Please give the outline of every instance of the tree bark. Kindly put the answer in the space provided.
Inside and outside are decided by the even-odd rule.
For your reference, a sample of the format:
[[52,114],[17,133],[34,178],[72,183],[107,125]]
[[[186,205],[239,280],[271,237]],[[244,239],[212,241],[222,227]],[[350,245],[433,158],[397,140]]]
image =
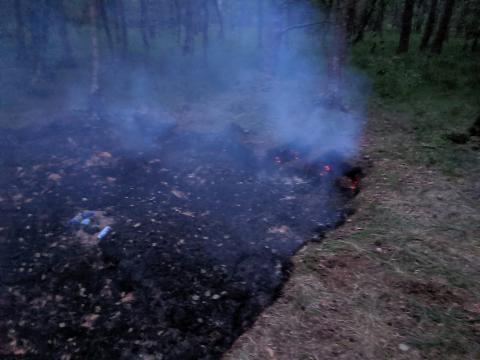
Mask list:
[[443,14],[435,37],[432,44],[431,52],[435,54],[440,54],[442,51],[444,43],[448,35],[450,23],[453,13],[454,6],[455,4],[455,0],[446,0]]
[[22,4],[21,0],[15,0],[14,5],[15,16],[16,26],[15,31],[16,43],[17,59],[21,60],[26,57],[26,50],[25,29],[24,20],[22,10]]
[[222,40],[224,40],[225,36],[224,24],[223,17],[218,0],[213,0],[214,5],[217,18],[219,25],[219,38]]
[[177,34],[177,40],[179,44],[181,43],[182,25],[182,17],[181,15],[182,13],[180,5],[178,2],[178,0],[173,0],[173,4],[175,13],[176,28]]
[[355,0],[350,0],[347,4],[346,13],[345,26],[346,30],[346,34],[349,39],[352,37],[355,31],[355,25],[357,13],[355,12],[357,11],[356,7],[357,1]]
[[58,0],[58,4],[57,4],[59,27],[58,26],[59,35],[62,44],[63,52],[63,58],[62,62],[64,66],[73,66],[75,62],[74,61],[71,41],[70,40],[69,29],[68,27],[64,0]]
[[122,46],[124,54],[126,54],[128,50],[129,41],[128,40],[128,32],[126,20],[125,9],[123,0],[116,0],[117,2],[119,19],[119,23],[122,40]]
[[377,0],[371,0],[370,4],[365,9],[363,13],[359,28],[357,35],[353,41],[354,44],[359,42],[363,40],[365,31],[367,27],[374,12]]
[[425,0],[418,0],[416,8],[416,12],[415,16],[416,18],[414,27],[414,31],[417,33],[421,33],[423,26],[425,18],[426,13],[428,10]]
[[471,51],[472,53],[476,53],[479,49],[478,45],[480,38],[480,29],[475,33],[474,38],[474,39],[471,46]]
[[208,52],[209,40],[209,25],[210,17],[208,5],[208,0],[203,0],[202,7],[202,33],[203,49],[203,53],[204,59],[206,62]]
[[[105,0],[97,0],[97,12],[101,20],[107,41],[107,42],[109,49],[113,49],[113,41],[107,14],[105,4]],[[100,22],[97,22],[98,26],[100,26]]]
[[150,50],[150,43],[148,29],[149,20],[148,13],[148,7],[146,1],[147,0],[140,0],[140,24],[142,36],[143,43],[146,50]]
[[437,10],[438,0],[431,0],[431,4],[427,21],[424,32],[422,37],[420,46],[420,50],[423,51],[427,48],[435,26],[436,20]]
[[397,54],[408,52],[409,48],[411,31],[412,31],[412,22],[415,0],[405,0],[404,11],[403,9],[401,31],[399,45],[397,50]]
[[89,102],[90,110],[94,113],[97,109],[99,102],[98,98],[100,89],[99,82],[99,58],[98,35],[98,18],[97,12],[98,8],[95,0],[90,0],[89,8],[89,12],[91,37],[91,76],[89,98]]
[[122,41],[122,35],[120,27],[120,18],[118,6],[118,0],[111,0],[111,7],[113,15],[113,24],[114,28],[115,40],[116,44],[120,44]]
[[264,1],[265,0],[257,0],[257,46],[260,48],[264,47],[263,46],[264,30],[265,22]]
[[380,2],[377,16],[375,21],[374,30],[377,33],[381,36],[383,36],[384,24],[386,5],[386,0],[380,0]]
[[183,48],[183,53],[188,54],[193,51],[194,39],[193,9],[193,5],[192,0],[185,0],[185,13],[184,20],[185,34],[185,38]]
[[34,75],[32,80],[32,84],[35,84],[43,74],[46,68],[45,54],[48,42],[49,32],[50,10],[50,4],[48,0],[42,1],[39,0],[31,4],[28,8],[29,12],[29,28],[31,35],[32,63],[32,67],[34,71]]

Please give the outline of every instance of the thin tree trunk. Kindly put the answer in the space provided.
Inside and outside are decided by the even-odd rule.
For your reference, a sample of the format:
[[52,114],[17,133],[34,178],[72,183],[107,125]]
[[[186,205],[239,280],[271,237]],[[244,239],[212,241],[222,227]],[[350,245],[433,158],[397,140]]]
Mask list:
[[349,0],[346,11],[346,17],[345,22],[346,34],[349,39],[353,36],[355,29],[355,25],[357,13],[356,8],[357,1],[355,0]]
[[219,25],[219,36],[222,41],[225,37],[225,34],[223,17],[218,0],[213,0],[215,10],[217,18]]
[[442,53],[443,45],[448,35],[450,23],[453,13],[454,6],[455,4],[455,0],[446,0],[443,14],[435,37],[432,44],[431,51],[433,53],[438,54]]
[[415,21],[414,30],[417,33],[421,33],[423,26],[425,18],[425,13],[426,13],[428,9],[426,7],[426,1],[424,0],[418,0],[416,8],[416,13],[415,17],[416,17]]
[[62,62],[64,66],[73,66],[75,62],[73,58],[72,43],[71,45],[69,30],[66,17],[65,5],[64,0],[58,0],[58,9],[59,25],[58,29],[63,49],[63,60]]
[[369,23],[375,9],[376,4],[377,0],[371,0],[370,4],[365,9],[363,13],[358,33],[353,42],[354,44],[359,42],[363,40],[365,31]]
[[[105,5],[105,0],[97,0],[97,11],[102,23],[106,38],[109,49],[113,49],[113,41],[112,37],[109,23]],[[99,21],[97,26],[101,26],[100,25]]]
[[203,53],[204,59],[206,62],[208,52],[209,40],[209,20],[210,14],[209,16],[208,0],[203,0],[202,7],[202,29],[203,49]]
[[427,21],[424,32],[422,37],[420,46],[420,50],[423,51],[427,48],[435,26],[437,10],[438,0],[431,0],[431,4]]
[[123,0],[117,0],[118,10],[119,19],[120,23],[120,29],[122,37],[122,45],[124,54],[126,54],[128,50],[129,41],[128,40],[128,32],[126,20],[125,9]]
[[411,31],[412,31],[412,22],[415,0],[405,0],[404,10],[402,16],[402,24],[399,45],[397,50],[397,54],[408,52],[409,48]]
[[186,0],[185,5],[185,16],[184,20],[185,34],[185,39],[183,49],[183,54],[190,54],[193,50],[194,35],[193,16],[193,5],[192,0]]
[[46,0],[44,1],[40,1],[33,3],[29,6],[29,25],[32,38],[32,67],[34,71],[34,75],[32,79],[32,84],[34,84],[41,78],[45,71],[46,67],[45,55],[48,42],[49,32],[50,10],[50,2]]
[[381,36],[383,36],[384,24],[385,13],[386,7],[386,0],[380,0],[380,2],[377,16],[375,21],[374,30],[377,33]]
[[22,4],[21,0],[15,0],[14,5],[15,16],[16,26],[15,31],[17,51],[17,59],[24,59],[26,56],[26,50],[25,29],[24,20],[22,10]]
[[[160,11],[163,9],[159,9],[159,4],[155,3],[152,5],[152,2],[147,1],[147,9],[151,9],[147,12],[147,22],[148,34],[151,40],[152,39],[156,39],[157,33],[157,25],[160,24],[167,22],[167,13],[163,11]],[[151,12],[155,14],[156,12],[160,12],[160,13],[157,19],[157,17],[150,18],[149,14]]]
[[474,39],[472,43],[471,50],[472,53],[476,53],[479,49],[478,45],[480,38],[480,29],[478,29],[475,34]]
[[401,1],[394,1],[393,4],[393,16],[392,23],[394,28],[400,31],[401,31],[401,25],[402,27],[401,20],[401,14],[402,12],[400,4],[401,4]]
[[468,17],[469,12],[473,10],[470,7],[470,1],[466,0],[465,0],[463,4],[462,9],[458,17],[455,29],[456,35],[458,37],[462,36],[466,29],[466,20]]
[[120,25],[120,17],[119,13],[118,0],[111,0],[111,6],[113,14],[113,20],[114,18],[113,24],[114,28],[115,40],[116,44],[120,44],[122,41],[122,35]]
[[140,0],[140,26],[142,35],[142,39],[144,44],[145,49],[148,50],[150,49],[150,44],[148,30],[148,25],[149,21],[148,14],[148,7],[146,1],[147,0]]
[[328,75],[326,105],[338,109],[344,109],[344,105],[342,102],[340,91],[344,78],[343,70],[346,60],[347,44],[347,40],[345,32],[345,25],[342,26],[341,21],[341,11],[340,8],[333,10],[333,16],[331,30],[332,33],[330,41],[327,46],[327,77]]
[[182,23],[182,13],[180,5],[178,1],[179,0],[173,0],[174,9],[175,11],[177,35],[177,40],[179,44],[181,43]]
[[89,7],[89,11],[91,34],[91,77],[90,96],[93,97],[98,95],[99,89],[99,78],[98,80],[99,72],[99,54],[98,41],[97,18],[97,7],[95,3],[95,0],[91,0]]
[[263,46],[264,29],[265,23],[264,1],[265,0],[257,0],[257,44],[259,48],[262,48]]

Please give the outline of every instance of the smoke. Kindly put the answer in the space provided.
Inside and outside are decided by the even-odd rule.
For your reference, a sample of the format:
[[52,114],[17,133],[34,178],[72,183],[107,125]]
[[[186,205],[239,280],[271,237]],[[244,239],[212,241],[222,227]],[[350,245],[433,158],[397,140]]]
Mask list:
[[[33,16],[38,9],[23,8],[25,31],[38,39],[39,44],[27,44],[30,53],[22,64],[24,71],[18,79],[32,87],[34,91],[17,90],[16,94],[8,96],[14,104],[18,98],[24,103],[33,103],[49,112],[62,108],[73,110],[88,109],[91,99],[88,89],[92,58],[90,46],[91,22],[96,20],[100,47],[100,91],[96,95],[96,113],[111,119],[125,147],[143,149],[154,146],[156,137],[174,126],[225,135],[221,130],[235,123],[275,144],[294,144],[310,149],[311,157],[334,151],[346,158],[356,152],[363,122],[364,95],[368,88],[366,81],[347,66],[348,58],[341,27],[335,23],[331,14],[306,1],[262,1],[248,2],[232,0],[228,1],[208,2],[206,7],[199,1],[150,3],[147,20],[142,17],[136,2],[126,2],[125,17],[126,31],[123,35],[120,11],[114,4],[99,2],[105,5],[104,11],[99,11],[97,20],[88,19],[87,2],[67,6],[60,9],[49,3],[40,8],[51,21],[50,27]],[[77,67],[64,67],[64,57],[74,58]],[[9,50],[17,69],[21,63],[14,58],[13,41]],[[10,23],[12,38],[19,24]],[[40,89],[44,97],[40,102],[35,97]],[[38,58],[38,51],[46,49]]]

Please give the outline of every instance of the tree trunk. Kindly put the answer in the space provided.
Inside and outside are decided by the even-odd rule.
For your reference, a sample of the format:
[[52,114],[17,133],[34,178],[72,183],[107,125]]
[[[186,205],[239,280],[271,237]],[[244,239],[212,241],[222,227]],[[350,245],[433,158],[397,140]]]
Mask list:
[[257,0],[257,44],[259,48],[262,48],[263,46],[264,29],[265,23],[264,1],[265,0]]
[[408,52],[409,48],[411,31],[412,29],[412,22],[415,0],[405,0],[404,10],[402,16],[402,22],[400,38],[399,45],[397,50],[397,54]]
[[123,0],[116,0],[117,2],[119,19],[119,23],[122,40],[122,46],[124,54],[126,54],[128,50],[128,43],[129,45],[128,36],[128,32],[126,20],[125,9]]
[[59,24],[58,30],[59,32],[59,36],[61,40],[63,51],[63,58],[62,62],[64,66],[73,66],[75,63],[73,57],[72,47],[69,34],[69,30],[67,22],[64,0],[58,0],[58,14],[59,20],[58,18]]
[[476,53],[479,49],[478,45],[480,38],[480,30],[478,30],[475,35],[474,39],[472,43],[471,50],[472,53]]
[[345,22],[346,34],[349,39],[354,36],[355,28],[356,17],[357,15],[356,10],[356,5],[357,1],[355,0],[349,0],[346,10],[346,17]]
[[438,0],[432,0],[427,21],[424,32],[422,37],[420,46],[420,50],[423,51],[428,47],[428,44],[433,33],[434,27],[435,27],[437,10]]
[[203,49],[203,53],[204,59],[206,62],[207,57],[209,41],[209,23],[210,17],[208,5],[208,0],[203,0],[202,7],[202,31]]
[[457,19],[456,27],[455,28],[456,36],[459,37],[465,32],[466,28],[466,20],[468,17],[470,11],[473,11],[470,7],[470,1],[466,0],[465,0],[462,7],[461,11]]
[[[97,0],[97,12],[101,20],[106,37],[109,49],[113,49],[113,42],[110,28],[107,14],[105,4],[105,0]],[[97,26],[100,26],[100,22],[97,22]]]
[[93,103],[97,103],[97,98],[100,88],[98,78],[98,74],[100,66],[100,62],[98,46],[97,13],[97,8],[95,0],[91,0],[89,8],[90,22],[90,29],[91,33],[90,35],[92,50],[92,60],[91,58],[92,66],[90,82],[90,98]]
[[374,30],[377,33],[381,36],[383,36],[384,22],[386,6],[386,0],[380,0],[379,8],[378,11],[377,16],[375,21]]
[[173,0],[173,4],[175,13],[176,29],[177,36],[177,40],[180,45],[181,41],[181,36],[182,30],[181,32],[182,26],[182,13],[180,5],[178,2],[178,0]]
[[450,21],[452,17],[455,3],[455,0],[446,0],[443,14],[438,28],[437,33],[432,43],[431,52],[435,54],[440,54],[442,51],[444,43],[448,35],[449,29]]
[[417,2],[416,13],[415,17],[416,17],[414,28],[415,33],[421,33],[423,26],[425,18],[426,13],[428,9],[427,9],[425,0],[420,0]]
[[91,67],[90,80],[89,105],[89,109],[92,115],[93,115],[97,112],[100,101],[99,99],[100,87],[98,76],[99,76],[100,66],[100,57],[98,45],[98,8],[96,0],[90,0],[90,5],[89,3],[88,9],[90,20],[90,31],[91,53]]
[[225,37],[224,24],[223,17],[218,0],[213,0],[214,5],[217,18],[219,25],[219,37],[222,41]]
[[183,49],[183,54],[188,54],[193,51],[194,35],[193,12],[193,0],[185,0],[185,14],[184,21],[185,33],[185,37]]
[[16,41],[17,59],[21,60],[26,57],[26,50],[25,29],[24,20],[22,10],[22,5],[21,0],[15,0],[14,4],[15,18],[16,24],[15,33]]
[[347,40],[344,32],[344,28],[341,26],[339,20],[332,25],[332,36],[330,41],[327,45],[327,49],[326,53],[327,59],[327,88],[325,100],[327,106],[337,109],[344,109],[344,106],[341,95],[340,90],[343,86],[343,82],[344,78],[343,71],[346,62],[347,46]]
[[367,27],[374,12],[377,0],[371,0],[370,4],[365,9],[363,13],[359,28],[357,35],[353,41],[354,44],[359,42],[363,40],[364,34]]
[[150,45],[148,29],[149,20],[148,15],[148,7],[146,1],[147,0],[140,0],[140,26],[142,35],[142,39],[144,44],[145,49],[148,50],[150,49]]
[[120,18],[118,4],[118,0],[111,0],[111,7],[114,21],[113,22],[114,29],[115,39],[116,44],[120,44],[122,41],[122,35],[120,25]]
[[34,73],[32,84],[35,84],[41,77],[44,73],[46,66],[45,55],[48,41],[49,33],[50,9],[50,3],[47,1],[37,1],[29,5],[29,25],[31,36],[32,48],[32,66]]

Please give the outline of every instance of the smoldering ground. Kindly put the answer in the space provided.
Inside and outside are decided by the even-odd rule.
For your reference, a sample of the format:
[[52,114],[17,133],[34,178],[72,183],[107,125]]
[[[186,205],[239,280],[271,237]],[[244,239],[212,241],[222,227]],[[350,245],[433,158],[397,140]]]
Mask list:
[[[303,243],[340,223],[347,214],[346,205],[354,193],[357,177],[340,180],[357,148],[362,122],[362,81],[357,75],[330,65],[346,55],[331,53],[337,27],[327,13],[303,3],[248,3],[237,1],[211,2],[116,2],[75,3],[49,2],[24,3],[12,9],[17,21],[5,26],[13,35],[2,44],[15,71],[8,73],[9,93],[3,104],[8,119],[23,119],[27,126],[1,131],[0,241],[1,247],[1,354],[48,358],[117,358],[216,359],[275,297],[288,273],[289,259]],[[94,212],[90,225],[70,224],[73,216],[87,210]],[[18,46],[19,13],[25,22],[23,55]],[[103,239],[96,236],[107,223],[113,230]],[[37,18],[39,10],[50,22]]]

